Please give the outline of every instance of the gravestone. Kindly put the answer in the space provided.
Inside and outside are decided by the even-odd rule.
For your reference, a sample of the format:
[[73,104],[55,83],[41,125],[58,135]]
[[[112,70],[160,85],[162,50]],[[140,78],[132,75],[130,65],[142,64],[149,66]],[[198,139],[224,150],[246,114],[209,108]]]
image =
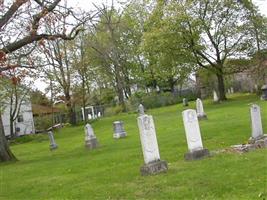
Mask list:
[[196,108],[197,116],[199,120],[206,119],[207,119],[207,116],[204,111],[202,100],[198,98],[196,101]]
[[192,109],[189,109],[182,112],[183,117],[183,121],[185,129],[187,142],[188,146],[189,152],[184,155],[186,156],[184,156],[186,160],[193,160],[200,159],[206,156],[208,156],[210,155],[208,149],[204,149],[203,147],[200,130],[198,120],[196,111]]
[[50,142],[50,150],[54,150],[58,148],[58,146],[55,141],[53,134],[53,132],[52,131],[48,131],[48,134]]
[[214,102],[218,102],[219,100],[217,93],[214,89],[213,92],[213,100]]
[[248,152],[259,148],[266,148],[267,146],[267,135],[262,133],[263,132],[260,107],[258,105],[254,104],[250,107],[251,122],[252,132],[252,136],[249,138],[248,143],[249,144],[244,144],[230,146],[236,151],[242,153]]
[[261,89],[262,90],[262,94],[261,99],[263,100],[267,100],[267,85],[263,85]]
[[188,103],[188,99],[187,98],[183,98],[183,106],[185,107],[189,105]]
[[232,87],[230,88],[231,94],[234,94],[234,88]]
[[90,149],[92,149],[97,148],[98,144],[98,142],[93,130],[93,129],[90,124],[87,123],[85,126],[85,146]]
[[140,169],[141,175],[147,175],[156,174],[162,172],[166,172],[168,168],[167,163],[168,162],[160,160],[160,156],[159,151],[156,134],[153,118],[151,115],[146,115],[144,112],[144,108],[141,104],[139,107],[139,112],[140,116],[137,118],[140,136],[144,160],[144,164]]
[[124,129],[124,125],[122,121],[116,121],[114,122],[113,123],[113,128],[114,132],[113,134],[113,138],[117,139],[126,137],[127,135],[125,130]]
[[263,132],[261,116],[261,111],[259,106],[255,104],[253,104],[250,109],[251,118],[252,132],[252,138],[255,139],[261,138],[263,136]]

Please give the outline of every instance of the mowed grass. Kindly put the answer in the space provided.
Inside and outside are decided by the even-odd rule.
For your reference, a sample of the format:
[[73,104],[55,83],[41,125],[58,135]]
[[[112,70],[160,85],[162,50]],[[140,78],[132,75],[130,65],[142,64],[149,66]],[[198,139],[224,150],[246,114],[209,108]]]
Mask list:
[[[138,113],[123,114],[99,120],[92,124],[93,128],[101,146],[97,150],[90,151],[84,148],[84,132],[82,126],[72,127],[67,127],[56,133],[55,138],[59,148],[55,151],[50,151],[48,138],[43,136],[36,136],[36,140],[24,144],[12,145],[12,150],[20,161],[10,163],[0,164],[0,199],[141,199],[263,199],[267,199],[267,149],[261,149],[241,155],[233,153],[221,153],[202,160],[189,162],[184,160],[183,155],[188,151],[181,113],[185,108],[180,104],[151,110],[147,112],[153,115],[156,127],[161,159],[168,161],[169,169],[167,173],[143,177],[139,174],[139,168],[144,164],[136,118]],[[267,130],[267,102],[260,101],[258,97],[251,95],[235,95],[229,97],[229,101],[215,105],[210,100],[204,101],[204,109],[208,116],[208,120],[200,122],[203,143],[211,152],[228,147],[232,145],[246,142],[251,135],[249,105],[251,102],[261,105],[263,126],[266,134]],[[113,131],[112,122],[116,120],[123,120],[128,136],[124,139],[116,140],[112,138]],[[190,102],[189,108],[195,108],[195,102]]]

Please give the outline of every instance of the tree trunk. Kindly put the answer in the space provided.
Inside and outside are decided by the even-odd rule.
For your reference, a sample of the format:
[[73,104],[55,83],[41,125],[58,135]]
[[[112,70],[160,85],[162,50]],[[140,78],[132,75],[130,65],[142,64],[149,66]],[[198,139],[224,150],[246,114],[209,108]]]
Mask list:
[[67,94],[65,95],[66,101],[66,105],[68,110],[68,114],[69,122],[70,124],[75,125],[77,124],[75,111],[73,107],[71,102],[71,98],[69,94]]
[[171,93],[173,93],[174,95],[175,89],[175,81],[174,83],[173,78],[169,78],[168,80]]
[[219,101],[223,101],[227,100],[225,93],[225,91],[224,78],[222,73],[217,73],[216,76],[217,76],[218,84],[218,93]]
[[14,124],[12,118],[11,120],[11,115],[10,117],[10,121],[9,119],[10,123],[10,132],[11,138],[15,138],[14,129]]
[[17,160],[13,154],[10,149],[7,141],[5,135],[3,126],[2,122],[1,113],[0,114],[0,162],[10,161],[14,161]]

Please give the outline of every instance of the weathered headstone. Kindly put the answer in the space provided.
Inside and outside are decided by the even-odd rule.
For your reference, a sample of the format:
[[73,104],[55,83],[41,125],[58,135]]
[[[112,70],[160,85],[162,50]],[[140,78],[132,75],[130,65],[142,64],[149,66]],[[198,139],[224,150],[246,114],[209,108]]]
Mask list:
[[144,159],[145,164],[141,167],[140,171],[142,175],[146,175],[155,174],[162,172],[166,172],[168,168],[167,163],[168,162],[160,160],[160,156],[159,151],[156,134],[153,118],[151,115],[146,115],[144,112],[144,108],[141,104],[139,107],[139,112],[140,116],[137,118],[141,142]]
[[231,94],[234,94],[234,88],[232,87],[230,88]]
[[200,130],[198,120],[196,111],[192,109],[188,109],[188,110],[183,111],[182,116],[183,114],[183,121],[185,129],[187,142],[188,146],[189,152],[185,154],[185,159],[188,160],[193,160],[200,159],[206,156],[209,156],[209,152],[208,149],[204,149],[203,147]]
[[199,120],[203,119],[207,119],[207,116],[204,111],[202,100],[198,98],[196,101],[196,110],[198,119],[201,119]]
[[217,93],[214,89],[213,92],[213,100],[214,102],[218,102],[219,100]]
[[264,85],[261,87],[262,93],[261,99],[263,100],[267,100],[267,85]]
[[183,98],[183,106],[185,107],[189,105],[188,103],[188,99],[187,98]]
[[97,148],[98,144],[98,142],[93,130],[93,129],[90,124],[87,123],[85,126],[85,146],[90,149],[92,149]]
[[261,111],[259,106],[255,104],[253,104],[250,109],[251,116],[252,130],[252,138],[257,139],[257,138],[261,138],[263,136],[263,132],[261,116]]
[[53,132],[52,131],[48,131],[48,134],[50,142],[50,150],[54,150],[58,148],[58,146],[55,141],[53,134]]
[[122,121],[117,121],[113,122],[113,130],[114,128],[113,138],[117,139],[126,137],[127,135],[125,129],[124,131],[124,126]]

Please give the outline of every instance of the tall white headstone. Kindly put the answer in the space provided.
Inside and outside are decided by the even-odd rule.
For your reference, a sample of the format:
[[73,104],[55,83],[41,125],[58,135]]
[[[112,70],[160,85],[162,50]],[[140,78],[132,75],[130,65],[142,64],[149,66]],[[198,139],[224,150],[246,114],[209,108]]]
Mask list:
[[139,107],[139,111],[140,115],[137,120],[139,129],[140,137],[142,148],[144,159],[145,164],[142,168],[141,166],[141,171],[142,175],[154,174],[157,173],[168,170],[167,169],[167,164],[165,161],[161,161],[160,158],[159,150],[157,141],[156,132],[154,124],[153,117],[150,115],[146,115],[144,112],[144,108],[141,104]]
[[145,164],[148,164],[152,162],[159,161],[160,159],[159,151],[158,146],[155,129],[154,124],[154,122],[152,116],[144,115],[139,117],[138,118],[138,124],[143,153]]
[[182,116],[183,114],[183,121],[185,129],[186,137],[189,151],[186,155],[185,153],[185,159],[189,160],[202,158],[203,157],[209,155],[209,154],[208,150],[203,148],[203,146],[201,136],[200,129],[199,125],[196,111],[192,109],[188,109],[188,110],[183,111]]
[[90,149],[93,149],[97,147],[98,145],[98,143],[92,127],[91,125],[87,123],[85,126],[85,146]]
[[263,132],[261,116],[261,111],[259,106],[255,104],[253,104],[250,109],[251,116],[252,128],[252,138],[257,139],[255,138],[259,138],[263,136]]
[[198,98],[196,101],[196,107],[197,115],[198,119],[207,119],[207,116],[204,111],[202,100]]
[[219,100],[217,93],[214,89],[213,92],[213,100],[214,102],[218,102]]

